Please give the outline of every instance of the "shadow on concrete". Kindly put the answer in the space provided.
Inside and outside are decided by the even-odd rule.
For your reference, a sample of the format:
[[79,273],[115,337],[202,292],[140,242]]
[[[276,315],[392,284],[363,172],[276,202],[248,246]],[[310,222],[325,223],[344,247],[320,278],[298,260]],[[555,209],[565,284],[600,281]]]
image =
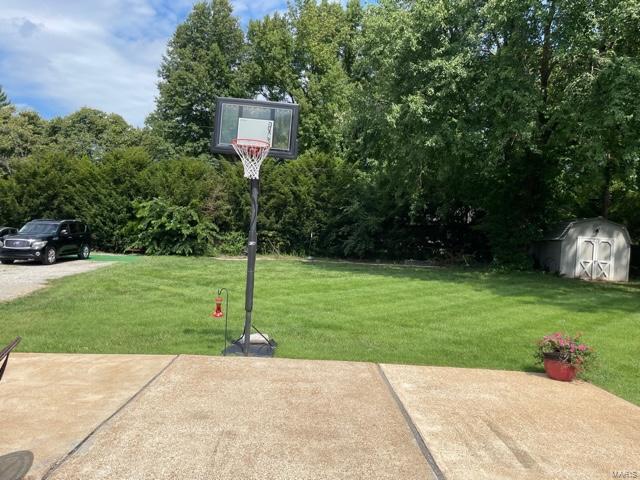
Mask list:
[[33,464],[34,456],[31,451],[18,451],[0,456],[0,480],[23,480]]

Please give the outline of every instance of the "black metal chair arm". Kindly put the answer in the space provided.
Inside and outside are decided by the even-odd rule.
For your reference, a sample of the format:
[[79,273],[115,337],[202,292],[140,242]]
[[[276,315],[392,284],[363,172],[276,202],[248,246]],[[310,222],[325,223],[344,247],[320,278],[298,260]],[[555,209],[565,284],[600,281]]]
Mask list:
[[21,341],[21,337],[17,336],[11,343],[5,347],[0,351],[0,362],[2,362],[2,366],[0,368],[0,380],[2,380],[8,361],[10,354]]

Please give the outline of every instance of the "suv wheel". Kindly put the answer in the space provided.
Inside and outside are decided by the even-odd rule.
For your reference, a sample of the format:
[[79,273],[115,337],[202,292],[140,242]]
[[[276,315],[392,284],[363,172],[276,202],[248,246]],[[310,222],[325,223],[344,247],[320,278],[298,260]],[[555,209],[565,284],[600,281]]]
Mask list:
[[90,249],[89,245],[85,244],[83,244],[80,248],[78,255],[78,259],[83,260],[85,260],[89,258],[91,250]]
[[55,263],[57,255],[56,250],[54,247],[46,247],[44,251],[44,254],[41,261],[43,265],[50,265]]
[[0,262],[5,265],[9,265],[13,264],[15,260],[11,259],[2,259]]

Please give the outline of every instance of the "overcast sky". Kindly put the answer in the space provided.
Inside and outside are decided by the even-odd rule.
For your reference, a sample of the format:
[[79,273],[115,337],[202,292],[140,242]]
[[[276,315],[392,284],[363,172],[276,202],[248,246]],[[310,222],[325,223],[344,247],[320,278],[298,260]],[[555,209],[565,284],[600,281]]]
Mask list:
[[[83,106],[87,106],[122,115],[129,122],[141,127],[145,118],[153,109],[156,92],[157,71],[168,40],[178,24],[186,18],[195,0],[0,0],[0,83],[14,104],[24,108],[33,108],[46,118],[67,114]],[[234,10],[245,26],[249,18],[258,18],[275,11],[285,9],[286,0],[233,0]]]

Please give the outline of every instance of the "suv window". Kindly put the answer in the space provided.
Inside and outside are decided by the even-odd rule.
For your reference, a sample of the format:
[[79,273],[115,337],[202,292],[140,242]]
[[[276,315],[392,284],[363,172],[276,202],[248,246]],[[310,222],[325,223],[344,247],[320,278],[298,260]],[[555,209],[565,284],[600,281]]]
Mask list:
[[59,231],[61,235],[62,233],[62,231],[65,230],[68,232],[66,233],[70,233],[69,223],[64,223],[60,226],[60,230]]
[[70,225],[71,230],[70,233],[73,234],[81,233],[81,231],[80,224],[77,222],[72,222]]
[[19,233],[26,234],[55,234],[57,230],[58,224],[51,222],[29,222],[20,229]]

